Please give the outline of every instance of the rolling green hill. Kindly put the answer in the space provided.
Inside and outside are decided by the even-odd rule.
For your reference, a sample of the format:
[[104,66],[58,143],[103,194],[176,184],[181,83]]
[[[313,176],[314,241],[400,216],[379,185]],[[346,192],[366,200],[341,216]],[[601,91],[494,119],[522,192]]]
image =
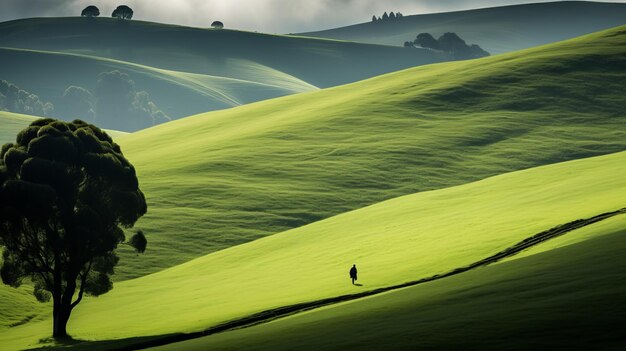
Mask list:
[[446,57],[424,50],[409,51],[394,47],[329,40],[272,35],[251,32],[194,28],[139,21],[122,21],[110,18],[89,18],[70,17],[66,18],[39,18],[19,20],[0,23],[0,46],[5,47],[75,53],[108,58],[164,69],[251,81],[272,85],[276,77],[258,69],[259,66],[291,76],[318,87],[328,87],[355,81],[417,65],[443,61]]
[[626,4],[577,1],[561,1],[550,3],[540,3],[488,8],[465,11],[406,16],[399,20],[363,23],[339,28],[299,34],[306,36],[337,39],[380,44],[402,46],[404,42],[414,40],[417,34],[427,32],[438,37],[447,32],[455,32],[468,42],[477,44],[493,54],[512,51],[564,40],[589,33],[621,25],[626,24]]
[[468,350],[595,349],[620,349],[623,345],[621,326],[626,322],[626,273],[623,268],[626,263],[623,253],[626,248],[625,232],[626,222],[624,217],[606,224],[595,225],[581,233],[594,238],[522,259],[489,267],[439,281],[290,317],[262,325],[151,349],[155,351],[236,350],[295,350],[299,349],[330,350],[378,350],[385,349],[404,350],[427,349]]
[[292,228],[398,196],[456,185],[511,171],[568,160],[626,150],[626,110],[622,92],[626,89],[626,29],[615,29],[544,47],[477,60],[418,67],[345,86],[292,96],[184,119],[146,130],[119,139],[125,154],[137,168],[140,183],[149,204],[149,213],[137,224],[149,235],[149,251],[141,257],[129,254],[118,271],[117,279],[135,277],[177,264],[204,254]]
[[[109,294],[85,300],[74,312],[69,327],[74,338],[93,340],[130,338],[201,330],[222,322],[277,307],[374,289],[447,272],[487,257],[537,233],[564,223],[623,208],[626,196],[626,152],[551,165],[502,175],[456,187],[404,196],[211,254],[151,275],[118,283]],[[0,349],[19,349],[35,345],[50,332],[49,311],[20,326],[1,329]],[[472,283],[489,290],[489,280],[504,277],[509,273],[487,274],[484,269],[476,269],[479,279],[473,279],[470,272],[438,281],[434,293],[461,291],[471,292]],[[557,247],[574,244],[624,227],[624,214],[584,228],[584,233],[569,233],[552,245]],[[353,262],[359,265],[361,286],[352,286],[347,278],[347,270]],[[594,278],[595,270],[579,272],[574,272],[591,282],[603,278]],[[438,305],[427,295],[414,301],[419,311],[419,304],[432,303],[435,309]],[[518,260],[521,267],[532,254],[546,251],[540,248]],[[530,286],[550,281],[551,275],[536,275],[541,281]],[[522,267],[519,274],[531,274],[536,265],[531,264],[528,269]],[[480,300],[467,308],[477,309],[487,300]],[[589,287],[582,294],[594,294],[596,287]],[[537,308],[550,301],[536,300]],[[606,266],[624,261],[609,260]],[[560,291],[562,284],[548,287]],[[439,313],[453,313],[443,308]],[[561,257],[551,264],[560,264]],[[557,273],[561,280],[568,277]],[[120,340],[120,344],[134,341]],[[622,278],[624,273],[613,273]]]
[[[22,87],[32,87],[38,94],[52,101],[59,111],[62,104],[62,95],[68,86],[81,86],[94,94],[98,75],[102,72],[117,70],[128,75],[134,81],[137,90],[147,90],[152,100],[169,116],[174,119],[201,112],[222,109],[260,100],[307,91],[316,90],[317,88],[296,78],[254,63],[239,62],[240,68],[255,71],[255,75],[249,75],[249,80],[243,80],[167,70],[119,61],[75,54],[63,54],[51,52],[0,48],[0,55],[2,59],[0,66],[0,77]],[[132,131],[138,129],[131,122],[119,123],[105,119],[95,121],[101,127]],[[71,120],[77,116],[67,116]]]

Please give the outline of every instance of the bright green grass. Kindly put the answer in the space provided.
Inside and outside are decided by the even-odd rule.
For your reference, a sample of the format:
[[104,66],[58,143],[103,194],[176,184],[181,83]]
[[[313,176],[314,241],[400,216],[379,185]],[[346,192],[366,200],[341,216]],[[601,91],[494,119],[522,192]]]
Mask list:
[[622,94],[626,89],[626,28],[622,27],[554,45],[477,60],[418,67],[345,86],[292,96],[184,119],[153,128],[119,139],[125,154],[137,169],[141,186],[147,196],[150,211],[137,225],[146,231],[149,241],[148,251],[144,256],[125,255],[116,279],[135,277],[177,264],[210,252],[299,226],[398,196],[456,185],[515,170],[568,160],[626,150],[626,102]]
[[[70,333],[76,338],[95,340],[141,336],[200,330],[221,322],[271,308],[396,284],[449,271],[491,255],[527,237],[560,224],[624,207],[626,195],[626,152],[546,166],[502,175],[460,186],[401,197],[211,254],[151,275],[118,283],[110,293],[97,298],[89,298],[76,309],[69,324]],[[0,332],[0,344],[13,349],[36,345],[37,340],[49,334],[50,321],[46,319]],[[361,287],[354,287],[348,281],[347,270],[353,262],[359,266]]]
[[307,36],[320,37],[388,45],[402,46],[405,41],[413,41],[419,33],[428,32],[438,37],[447,32],[455,32],[469,43],[477,44],[493,54],[513,51],[559,41],[625,24],[626,20],[626,4],[574,1],[559,1],[550,3],[539,3],[497,7],[444,13],[436,13],[410,16],[407,12],[401,20],[370,23],[370,18],[362,18],[367,22],[349,26],[301,34]]
[[[15,142],[16,137],[19,132],[26,127],[33,121],[42,117],[37,117],[28,115],[13,113],[5,111],[0,111],[0,146],[10,142]],[[105,130],[112,138],[116,139],[126,135],[129,133],[111,130]]]
[[155,351],[246,350],[397,350],[431,349],[486,350],[573,349],[621,349],[623,345],[623,326],[626,320],[626,259],[623,254],[626,249],[626,218],[622,216],[611,219],[611,226],[600,223],[566,235],[595,235],[599,237],[509,262],[488,267],[430,283],[297,315],[263,325],[151,349]]
[[[0,68],[0,77],[23,88],[34,91],[47,100],[51,100],[58,106],[61,102],[60,97],[68,86],[75,85],[86,88],[94,94],[98,74],[115,70],[127,73],[134,82],[137,91],[147,90],[156,105],[174,119],[197,113],[227,108],[265,99],[318,89],[314,86],[294,77],[260,64],[243,60],[233,60],[229,64],[230,69],[245,75],[247,79],[237,79],[161,69],[115,60],[75,54],[64,54],[42,51],[24,50],[0,48],[1,63]],[[112,126],[106,121],[97,121],[102,126]],[[113,126],[122,130],[124,126]]]

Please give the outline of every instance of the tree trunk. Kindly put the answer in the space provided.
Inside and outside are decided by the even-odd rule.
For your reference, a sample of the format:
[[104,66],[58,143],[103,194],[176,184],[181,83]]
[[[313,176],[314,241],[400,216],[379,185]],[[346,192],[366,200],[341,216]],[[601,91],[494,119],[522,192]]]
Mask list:
[[53,336],[55,339],[66,338],[67,334],[66,326],[70,316],[71,310],[70,306],[65,306],[62,304],[56,304],[53,308]]
[[76,286],[75,277],[73,280],[69,280],[62,296],[54,299],[53,312],[53,337],[57,339],[67,338],[67,325],[72,309],[72,298],[74,294]]

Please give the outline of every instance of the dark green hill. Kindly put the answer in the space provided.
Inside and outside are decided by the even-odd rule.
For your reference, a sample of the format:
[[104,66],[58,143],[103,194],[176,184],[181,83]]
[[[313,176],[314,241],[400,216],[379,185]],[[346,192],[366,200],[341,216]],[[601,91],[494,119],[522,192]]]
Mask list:
[[[150,100],[171,119],[175,119],[202,112],[222,109],[266,99],[318,89],[292,76],[260,67],[256,76],[251,78],[256,80],[267,79],[269,83],[262,83],[252,80],[243,80],[159,69],[127,62],[84,55],[17,49],[0,48],[0,77],[19,86],[32,88],[38,95],[53,103],[55,109],[48,115],[68,120],[72,120],[78,118],[93,122],[93,115],[73,112],[66,107],[73,102],[63,97],[65,90],[72,85],[87,89],[92,95],[90,103],[95,111],[98,111],[97,97],[103,96],[96,94],[99,74],[103,72],[120,71],[133,81],[135,91],[146,91]],[[95,123],[102,127],[128,131],[133,131],[147,127],[152,124],[135,121],[137,116],[131,114],[129,118],[113,120],[106,115],[96,116]]]
[[258,82],[268,82],[254,65],[261,65],[298,78],[317,87],[327,87],[347,83],[417,65],[441,61],[442,57],[424,50],[407,51],[402,48],[316,39],[263,34],[251,32],[194,28],[138,21],[127,21],[108,18],[91,18],[70,17],[66,18],[34,18],[0,23],[0,46],[6,47],[75,53],[115,59],[165,69],[247,80],[260,75]]
[[560,2],[528,4],[443,13],[405,16],[401,19],[364,23],[332,29],[300,34],[307,36],[400,46],[406,41],[413,41],[418,33],[427,32],[437,37],[447,32],[455,32],[470,43],[474,43],[493,54],[512,51],[563,40],[624,24],[626,24],[626,4],[577,1],[560,1]]
[[[109,18],[73,18],[37,18],[0,23],[0,77],[51,102],[56,106],[67,104],[61,99],[66,88],[73,85],[84,88],[94,95],[98,74],[118,70],[133,81],[137,93],[145,91],[150,98],[132,97],[123,103],[129,107],[121,109],[127,114],[115,122],[105,113],[96,113],[96,122],[103,127],[133,132],[170,119],[176,119],[198,113],[227,108],[261,100],[348,83],[405,68],[447,60],[447,55],[424,50],[406,50],[396,47],[320,39],[271,35],[240,31],[193,28],[138,21],[128,21]],[[89,121],[89,117],[72,115],[57,107],[55,116],[70,120],[78,117]]]

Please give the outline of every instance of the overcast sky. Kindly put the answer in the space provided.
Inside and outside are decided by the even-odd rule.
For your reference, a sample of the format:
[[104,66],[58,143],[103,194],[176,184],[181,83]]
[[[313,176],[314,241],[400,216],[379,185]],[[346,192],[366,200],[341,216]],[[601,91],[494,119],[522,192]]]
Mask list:
[[[404,15],[458,10],[474,8],[547,1],[541,0],[0,0],[0,21],[31,17],[64,16],[76,16],[86,5],[95,5],[100,8],[101,16],[108,16],[119,3],[129,5],[134,11],[136,19],[193,26],[208,27],[212,21],[219,20],[225,23],[226,27],[272,33],[293,33],[330,28],[368,21],[373,14],[381,14],[385,11],[403,12]],[[626,0],[607,0],[607,2],[626,2]]]

